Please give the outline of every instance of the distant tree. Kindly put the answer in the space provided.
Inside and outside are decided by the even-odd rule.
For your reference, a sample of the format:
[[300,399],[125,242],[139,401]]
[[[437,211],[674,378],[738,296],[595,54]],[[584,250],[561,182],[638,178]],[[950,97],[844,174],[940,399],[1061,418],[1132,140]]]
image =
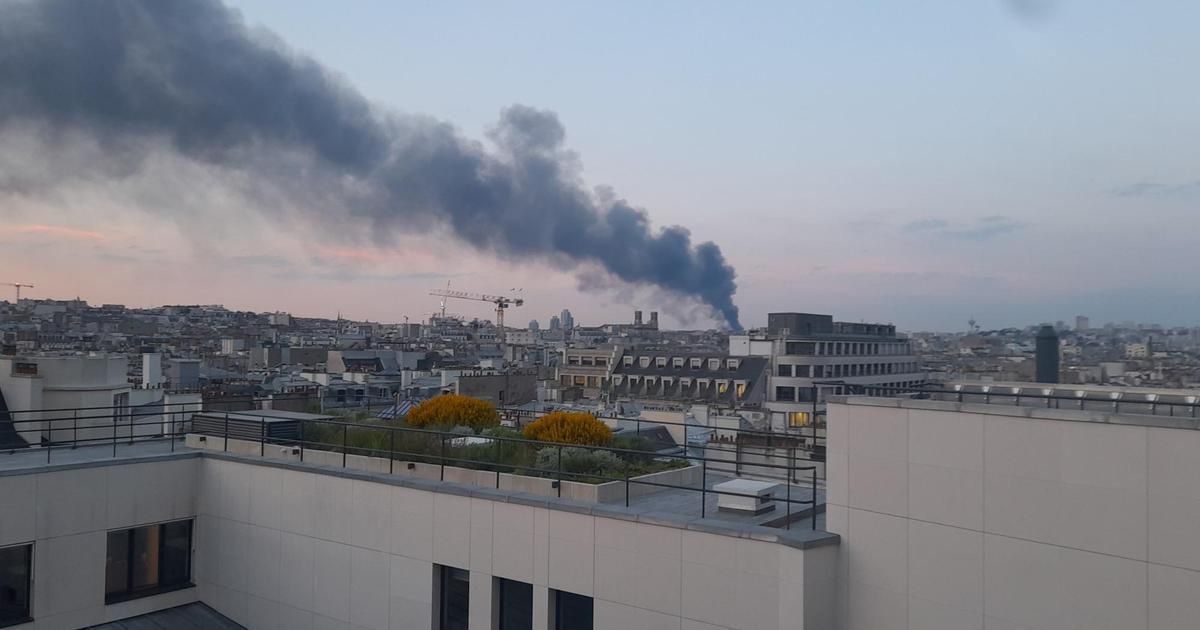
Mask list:
[[565,412],[560,411],[550,413],[524,427],[523,433],[527,438],[542,441],[582,445],[601,446],[611,444],[613,437],[611,429],[603,422],[585,412]]
[[499,419],[495,407],[489,402],[472,397],[454,394],[445,394],[424,401],[412,409],[407,416],[406,421],[409,426],[417,427],[444,426],[466,426],[478,431],[499,425]]

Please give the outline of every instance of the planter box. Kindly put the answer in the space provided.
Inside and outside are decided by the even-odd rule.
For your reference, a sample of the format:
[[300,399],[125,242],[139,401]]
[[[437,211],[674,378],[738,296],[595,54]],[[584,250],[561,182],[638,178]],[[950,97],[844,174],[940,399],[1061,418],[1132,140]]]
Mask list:
[[[670,488],[637,482],[648,482],[679,487],[700,488],[702,471],[700,466],[690,466],[630,478],[628,485],[622,480],[594,484],[563,480],[561,490],[554,487],[554,480],[549,478],[464,468],[404,460],[361,455],[314,449],[306,447],[303,452],[303,462],[336,467],[365,471],[415,477],[544,496],[561,498],[590,503],[625,503],[627,491],[630,499],[650,495]],[[185,441],[186,447],[228,452],[239,455],[262,456],[266,458],[299,462],[301,458],[299,447],[267,443],[261,446],[258,441],[229,438],[227,448],[224,438],[209,435],[187,434]]]

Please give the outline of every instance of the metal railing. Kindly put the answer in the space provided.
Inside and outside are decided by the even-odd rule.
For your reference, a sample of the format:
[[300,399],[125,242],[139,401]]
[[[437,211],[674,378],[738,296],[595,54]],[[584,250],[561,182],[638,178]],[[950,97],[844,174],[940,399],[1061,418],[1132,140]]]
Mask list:
[[[195,433],[187,420],[179,420],[178,416],[198,414],[225,420],[218,430],[207,429],[202,435],[222,439],[222,450],[229,450],[231,441],[247,440],[245,433],[231,433],[230,422],[257,418],[258,435],[248,437],[263,458],[268,444],[296,448],[300,463],[313,451],[341,453],[341,467],[349,468],[349,455],[386,458],[389,472],[394,474],[396,461],[436,464],[444,481],[447,466],[494,472],[497,488],[504,473],[551,480],[557,496],[562,497],[563,482],[579,481],[588,484],[623,483],[625,505],[629,507],[636,487],[695,492],[698,497],[700,518],[709,517],[709,496],[728,496],[758,499],[758,495],[709,488],[711,475],[723,472],[741,473],[736,462],[729,472],[729,460],[694,454],[664,455],[651,451],[609,446],[589,446],[532,440],[521,437],[497,435],[465,435],[460,432],[410,427],[399,424],[352,422],[323,418],[296,420],[299,437],[271,436],[265,410],[227,410],[205,411],[199,408],[208,400],[153,405],[149,408],[105,406],[8,412],[13,416],[36,414],[44,417],[10,421],[17,433],[41,433],[46,439],[26,449],[9,449],[8,453],[38,453],[37,448],[44,450],[47,464],[53,463],[54,453],[82,448],[111,446],[110,457],[119,457],[119,446],[168,441],[172,453],[187,435]],[[784,496],[771,499],[784,507],[784,515],[771,524],[790,530],[794,521],[808,519],[815,530],[823,502],[819,497],[817,467],[793,456],[789,464],[755,463],[751,467],[776,472],[788,479],[779,490]],[[551,467],[521,462],[471,457],[471,448],[487,445],[524,451],[526,457],[545,449],[555,449]],[[618,475],[602,469],[580,471],[565,469],[563,464],[581,453],[608,453],[613,460],[627,463]],[[646,475],[671,470],[671,462],[701,467],[699,486],[659,481]],[[665,465],[650,473],[631,473],[628,464],[653,462]],[[355,435],[385,436],[382,443],[364,445]],[[793,498],[793,486],[804,482],[808,498]],[[332,427],[332,441],[315,435],[320,427]],[[705,444],[705,451],[730,452],[723,446]],[[410,449],[414,441],[429,444],[432,448]],[[770,433],[743,429],[726,429],[735,433]],[[482,441],[471,445],[462,444],[467,437]]]

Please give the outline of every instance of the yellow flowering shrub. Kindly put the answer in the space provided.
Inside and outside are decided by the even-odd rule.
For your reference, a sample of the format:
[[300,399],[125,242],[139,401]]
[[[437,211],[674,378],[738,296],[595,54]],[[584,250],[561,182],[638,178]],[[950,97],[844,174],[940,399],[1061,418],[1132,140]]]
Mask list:
[[557,411],[548,414],[529,424],[522,431],[526,438],[540,441],[595,446],[602,446],[610,444],[613,438],[612,431],[606,424],[587,413]]
[[415,427],[426,427],[436,425],[456,426],[461,425],[471,427],[477,431],[499,425],[499,419],[495,407],[489,402],[468,396],[453,394],[445,394],[424,401],[412,409],[406,417],[407,425]]

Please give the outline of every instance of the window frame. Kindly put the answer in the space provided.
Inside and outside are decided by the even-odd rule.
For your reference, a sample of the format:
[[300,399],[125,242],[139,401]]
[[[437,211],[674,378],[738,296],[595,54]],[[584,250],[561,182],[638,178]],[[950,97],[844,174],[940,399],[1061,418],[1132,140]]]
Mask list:
[[[531,630],[533,625],[533,584],[506,578],[494,575],[496,610],[496,630]],[[518,627],[513,627],[506,623],[507,601],[506,594],[512,594],[516,591],[509,591],[515,587],[524,590],[528,589],[528,625],[522,625]]]
[[463,612],[464,620],[469,623],[470,607],[470,571],[447,565],[434,565],[437,572],[437,582],[438,592],[434,603],[437,607],[436,613],[438,622],[438,629],[447,629],[448,613],[447,599],[448,595],[448,583],[453,579],[452,574],[456,572],[466,576],[466,580],[462,580],[466,585],[466,607]]
[[[193,580],[195,523],[193,518],[188,518],[143,525],[135,527],[109,530],[106,534],[105,606],[161,594],[195,587]],[[156,548],[158,571],[157,583],[152,586],[138,588],[134,588],[134,574],[136,567],[134,560],[135,546],[134,542],[136,531],[158,528],[158,539]],[[183,581],[165,584],[162,579],[168,538],[165,534],[165,527],[176,524],[187,523],[186,577]],[[124,590],[117,592],[109,592],[107,555],[109,540],[115,534],[125,534],[125,575]]]
[[33,542],[0,545],[0,551],[8,551],[14,549],[23,549],[25,553],[24,561],[25,565],[24,572],[26,583],[23,616],[19,617],[14,617],[8,620],[0,619],[0,628],[22,625],[33,621],[32,611],[33,595],[33,564],[34,546]]

